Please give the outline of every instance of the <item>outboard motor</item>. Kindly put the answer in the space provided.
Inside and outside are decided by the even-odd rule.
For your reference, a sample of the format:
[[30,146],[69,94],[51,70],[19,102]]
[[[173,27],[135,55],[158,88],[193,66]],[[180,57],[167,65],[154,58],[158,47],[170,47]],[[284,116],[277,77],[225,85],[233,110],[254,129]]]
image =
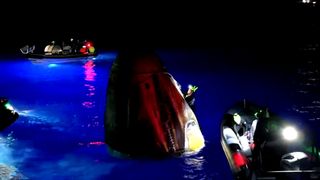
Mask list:
[[3,130],[9,126],[16,121],[16,120],[19,116],[19,114],[14,110],[13,106],[9,103],[8,99],[2,97],[1,99],[0,97],[0,131]]

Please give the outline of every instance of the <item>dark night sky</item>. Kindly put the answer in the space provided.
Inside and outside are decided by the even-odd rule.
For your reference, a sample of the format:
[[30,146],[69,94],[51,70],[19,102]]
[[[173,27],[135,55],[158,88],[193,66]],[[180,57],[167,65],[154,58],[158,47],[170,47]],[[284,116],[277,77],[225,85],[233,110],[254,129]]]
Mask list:
[[317,30],[320,29],[314,23],[319,16],[315,9],[306,8],[296,3],[287,4],[283,3],[268,1],[270,3],[251,4],[247,3],[227,4],[202,4],[198,3],[172,4],[140,4],[134,3],[123,5],[115,5],[107,2],[97,1],[91,1],[85,4],[76,0],[75,4],[56,1],[51,5],[26,2],[18,6],[14,4],[0,14],[3,18],[1,25],[2,42],[0,46],[2,53],[13,52],[18,48],[27,43],[34,40],[51,40],[62,37],[78,36],[94,40],[98,47],[109,48],[138,47],[136,46],[149,47],[176,48],[187,47],[192,48],[215,47],[261,47],[285,48],[289,46],[296,46],[312,40],[318,40]]

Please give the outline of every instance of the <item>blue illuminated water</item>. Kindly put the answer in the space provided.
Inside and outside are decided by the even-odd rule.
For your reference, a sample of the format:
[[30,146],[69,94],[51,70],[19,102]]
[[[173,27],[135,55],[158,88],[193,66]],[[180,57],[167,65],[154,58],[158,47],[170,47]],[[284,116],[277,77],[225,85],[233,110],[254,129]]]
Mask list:
[[21,115],[16,122],[1,133],[0,150],[0,163],[16,168],[23,178],[36,179],[155,179],[233,179],[230,170],[220,144],[220,119],[225,111],[235,102],[244,98],[249,99],[261,104],[271,106],[274,111],[286,113],[293,103],[292,96],[293,89],[291,81],[292,76],[282,69],[276,66],[254,68],[247,62],[233,64],[235,57],[229,57],[217,50],[216,52],[186,52],[158,51],[169,71],[184,88],[190,83],[198,85],[199,89],[196,96],[196,114],[206,140],[206,146],[199,154],[189,157],[176,157],[164,159],[120,159],[109,155],[104,140],[104,117],[107,85],[110,69],[116,53],[112,52],[104,52],[95,59],[80,59],[71,62],[65,61],[53,60],[46,62],[35,62],[22,58],[3,58],[0,62],[0,96],[6,96]]

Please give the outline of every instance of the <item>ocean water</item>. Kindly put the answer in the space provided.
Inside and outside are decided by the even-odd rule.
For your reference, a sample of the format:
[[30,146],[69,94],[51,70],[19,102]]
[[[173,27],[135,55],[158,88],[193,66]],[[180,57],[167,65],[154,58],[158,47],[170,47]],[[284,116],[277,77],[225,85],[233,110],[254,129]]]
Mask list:
[[[220,124],[223,113],[237,101],[245,99],[270,107],[270,110],[287,117],[294,117],[297,122],[317,122],[309,116],[311,112],[301,113],[306,104],[314,103],[317,107],[318,97],[317,93],[306,92],[310,96],[307,100],[300,92],[304,81],[299,78],[302,70],[295,66],[285,69],[276,64],[258,65],[258,57],[245,50],[234,50],[226,52],[220,49],[200,50],[187,50],[161,50],[157,51],[168,70],[179,83],[186,89],[188,84],[196,84],[199,88],[196,94],[196,114],[206,142],[206,147],[198,154],[188,157],[175,157],[163,159],[130,159],[113,157],[108,153],[107,146],[104,142],[104,115],[106,107],[106,92],[110,69],[118,52],[104,52],[94,59],[61,60],[55,59],[42,62],[38,62],[15,56],[0,58],[0,96],[7,97],[20,116],[16,122],[0,133],[0,172],[2,167],[8,171],[7,176],[25,179],[189,179],[232,179],[232,175],[220,144]],[[296,99],[298,93],[301,98]],[[315,72],[317,68],[310,70]]]

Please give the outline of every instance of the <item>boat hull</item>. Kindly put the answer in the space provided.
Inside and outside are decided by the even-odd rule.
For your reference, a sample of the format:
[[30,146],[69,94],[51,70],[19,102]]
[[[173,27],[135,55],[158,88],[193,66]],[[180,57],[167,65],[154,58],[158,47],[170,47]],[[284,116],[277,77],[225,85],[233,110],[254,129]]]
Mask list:
[[27,54],[24,56],[30,59],[57,59],[74,58],[89,57],[93,57],[97,56],[97,53],[93,53],[89,54],[60,54],[54,55],[38,54]]

